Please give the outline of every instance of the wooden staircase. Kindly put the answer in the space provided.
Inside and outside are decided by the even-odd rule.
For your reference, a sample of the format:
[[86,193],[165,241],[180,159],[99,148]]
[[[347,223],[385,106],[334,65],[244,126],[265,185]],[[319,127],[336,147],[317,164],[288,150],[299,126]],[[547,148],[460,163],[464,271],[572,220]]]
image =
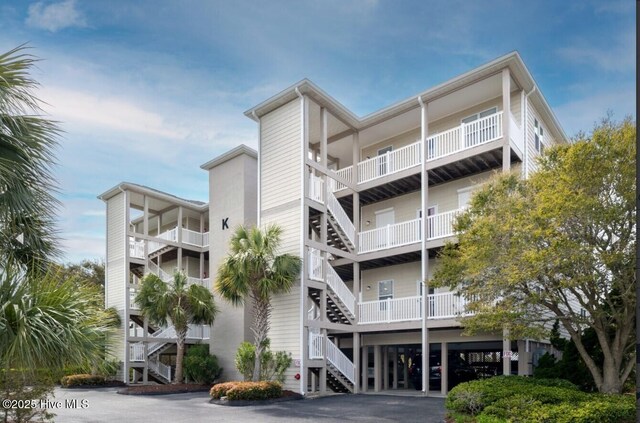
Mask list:
[[[327,289],[327,317],[332,323],[351,324],[355,324],[355,317],[351,314],[338,297],[331,289]],[[320,306],[320,290],[310,289],[309,295],[319,308]]]

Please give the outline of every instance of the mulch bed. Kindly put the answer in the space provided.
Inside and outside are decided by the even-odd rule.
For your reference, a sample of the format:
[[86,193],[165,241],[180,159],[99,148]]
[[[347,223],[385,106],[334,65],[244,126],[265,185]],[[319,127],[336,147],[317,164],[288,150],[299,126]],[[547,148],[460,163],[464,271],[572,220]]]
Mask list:
[[108,381],[104,383],[96,385],[81,385],[65,387],[61,386],[64,389],[93,389],[106,388],[121,387],[125,387],[127,386],[124,382],[120,381]]
[[149,385],[129,386],[124,389],[117,391],[119,394],[128,395],[161,395],[196,392],[209,392],[210,388],[210,385],[189,384],[171,384],[163,385],[157,384],[159,385]]
[[265,405],[287,401],[296,400],[300,400],[304,398],[301,394],[288,390],[283,390],[283,396],[279,398],[263,400],[236,400],[232,401],[219,399],[211,399],[209,403],[213,404],[227,406],[246,406],[261,405]]

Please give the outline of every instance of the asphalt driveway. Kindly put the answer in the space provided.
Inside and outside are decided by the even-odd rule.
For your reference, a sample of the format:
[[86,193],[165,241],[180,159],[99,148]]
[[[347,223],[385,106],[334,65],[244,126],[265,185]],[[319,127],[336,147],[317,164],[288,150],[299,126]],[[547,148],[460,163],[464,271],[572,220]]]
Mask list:
[[164,422],[187,423],[204,422],[236,422],[271,423],[308,421],[321,422],[400,422],[441,423],[444,418],[444,399],[440,398],[408,397],[368,395],[337,395],[319,398],[285,402],[262,406],[233,407],[210,404],[208,393],[196,393],[153,396],[140,396],[120,395],[116,393],[117,388],[106,388],[94,390],[73,389],[69,390],[57,388],[55,392],[55,401],[60,401],[61,407],[52,411],[56,414],[56,422],[116,422],[120,423],[137,421],[159,423]]

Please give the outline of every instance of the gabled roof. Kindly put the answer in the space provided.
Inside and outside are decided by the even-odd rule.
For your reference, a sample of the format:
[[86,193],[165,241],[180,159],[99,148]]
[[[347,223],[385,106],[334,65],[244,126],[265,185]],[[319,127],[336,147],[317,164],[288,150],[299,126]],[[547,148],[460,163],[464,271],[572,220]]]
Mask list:
[[131,190],[139,193],[153,196],[170,202],[179,205],[185,206],[197,210],[204,210],[208,209],[208,203],[196,200],[192,200],[181,198],[171,194],[152,188],[142,185],[129,182],[121,182],[121,183],[106,191],[96,198],[106,201],[115,195],[122,191]]
[[257,159],[257,152],[253,149],[243,144],[242,144],[229,151],[211,160],[200,166],[201,169],[208,170],[223,163],[243,154],[246,154],[253,158]]
[[459,89],[473,82],[495,74],[506,67],[510,69],[512,77],[527,93],[531,92],[530,99],[536,108],[552,126],[552,130],[559,140],[569,141],[566,134],[539,89],[533,89],[538,86],[516,50],[494,60],[415,95],[362,117],[356,115],[308,79],[304,79],[294,84],[277,94],[248,110],[243,114],[256,121],[262,116],[295,99],[300,95],[307,95],[312,98],[321,106],[327,107],[335,116],[356,130],[361,130],[404,112],[421,106],[419,98],[426,103]]

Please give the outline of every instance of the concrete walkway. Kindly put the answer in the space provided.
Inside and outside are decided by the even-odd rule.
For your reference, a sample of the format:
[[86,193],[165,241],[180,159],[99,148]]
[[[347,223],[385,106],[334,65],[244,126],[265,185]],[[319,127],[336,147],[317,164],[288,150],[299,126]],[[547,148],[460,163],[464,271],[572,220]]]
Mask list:
[[[311,421],[316,422],[363,422],[442,423],[445,413],[443,399],[426,397],[405,397],[378,395],[339,395],[279,403],[263,406],[233,407],[210,404],[208,393],[196,393],[153,396],[130,396],[116,394],[116,388],[106,388],[94,390],[75,389],[71,390],[55,388],[55,400],[62,402],[62,408],[51,410],[57,415],[56,422],[82,422],[156,422],[188,423],[203,422],[243,422],[264,423]],[[78,408],[64,407],[66,400],[77,400]],[[81,409],[82,399],[87,406]]]

